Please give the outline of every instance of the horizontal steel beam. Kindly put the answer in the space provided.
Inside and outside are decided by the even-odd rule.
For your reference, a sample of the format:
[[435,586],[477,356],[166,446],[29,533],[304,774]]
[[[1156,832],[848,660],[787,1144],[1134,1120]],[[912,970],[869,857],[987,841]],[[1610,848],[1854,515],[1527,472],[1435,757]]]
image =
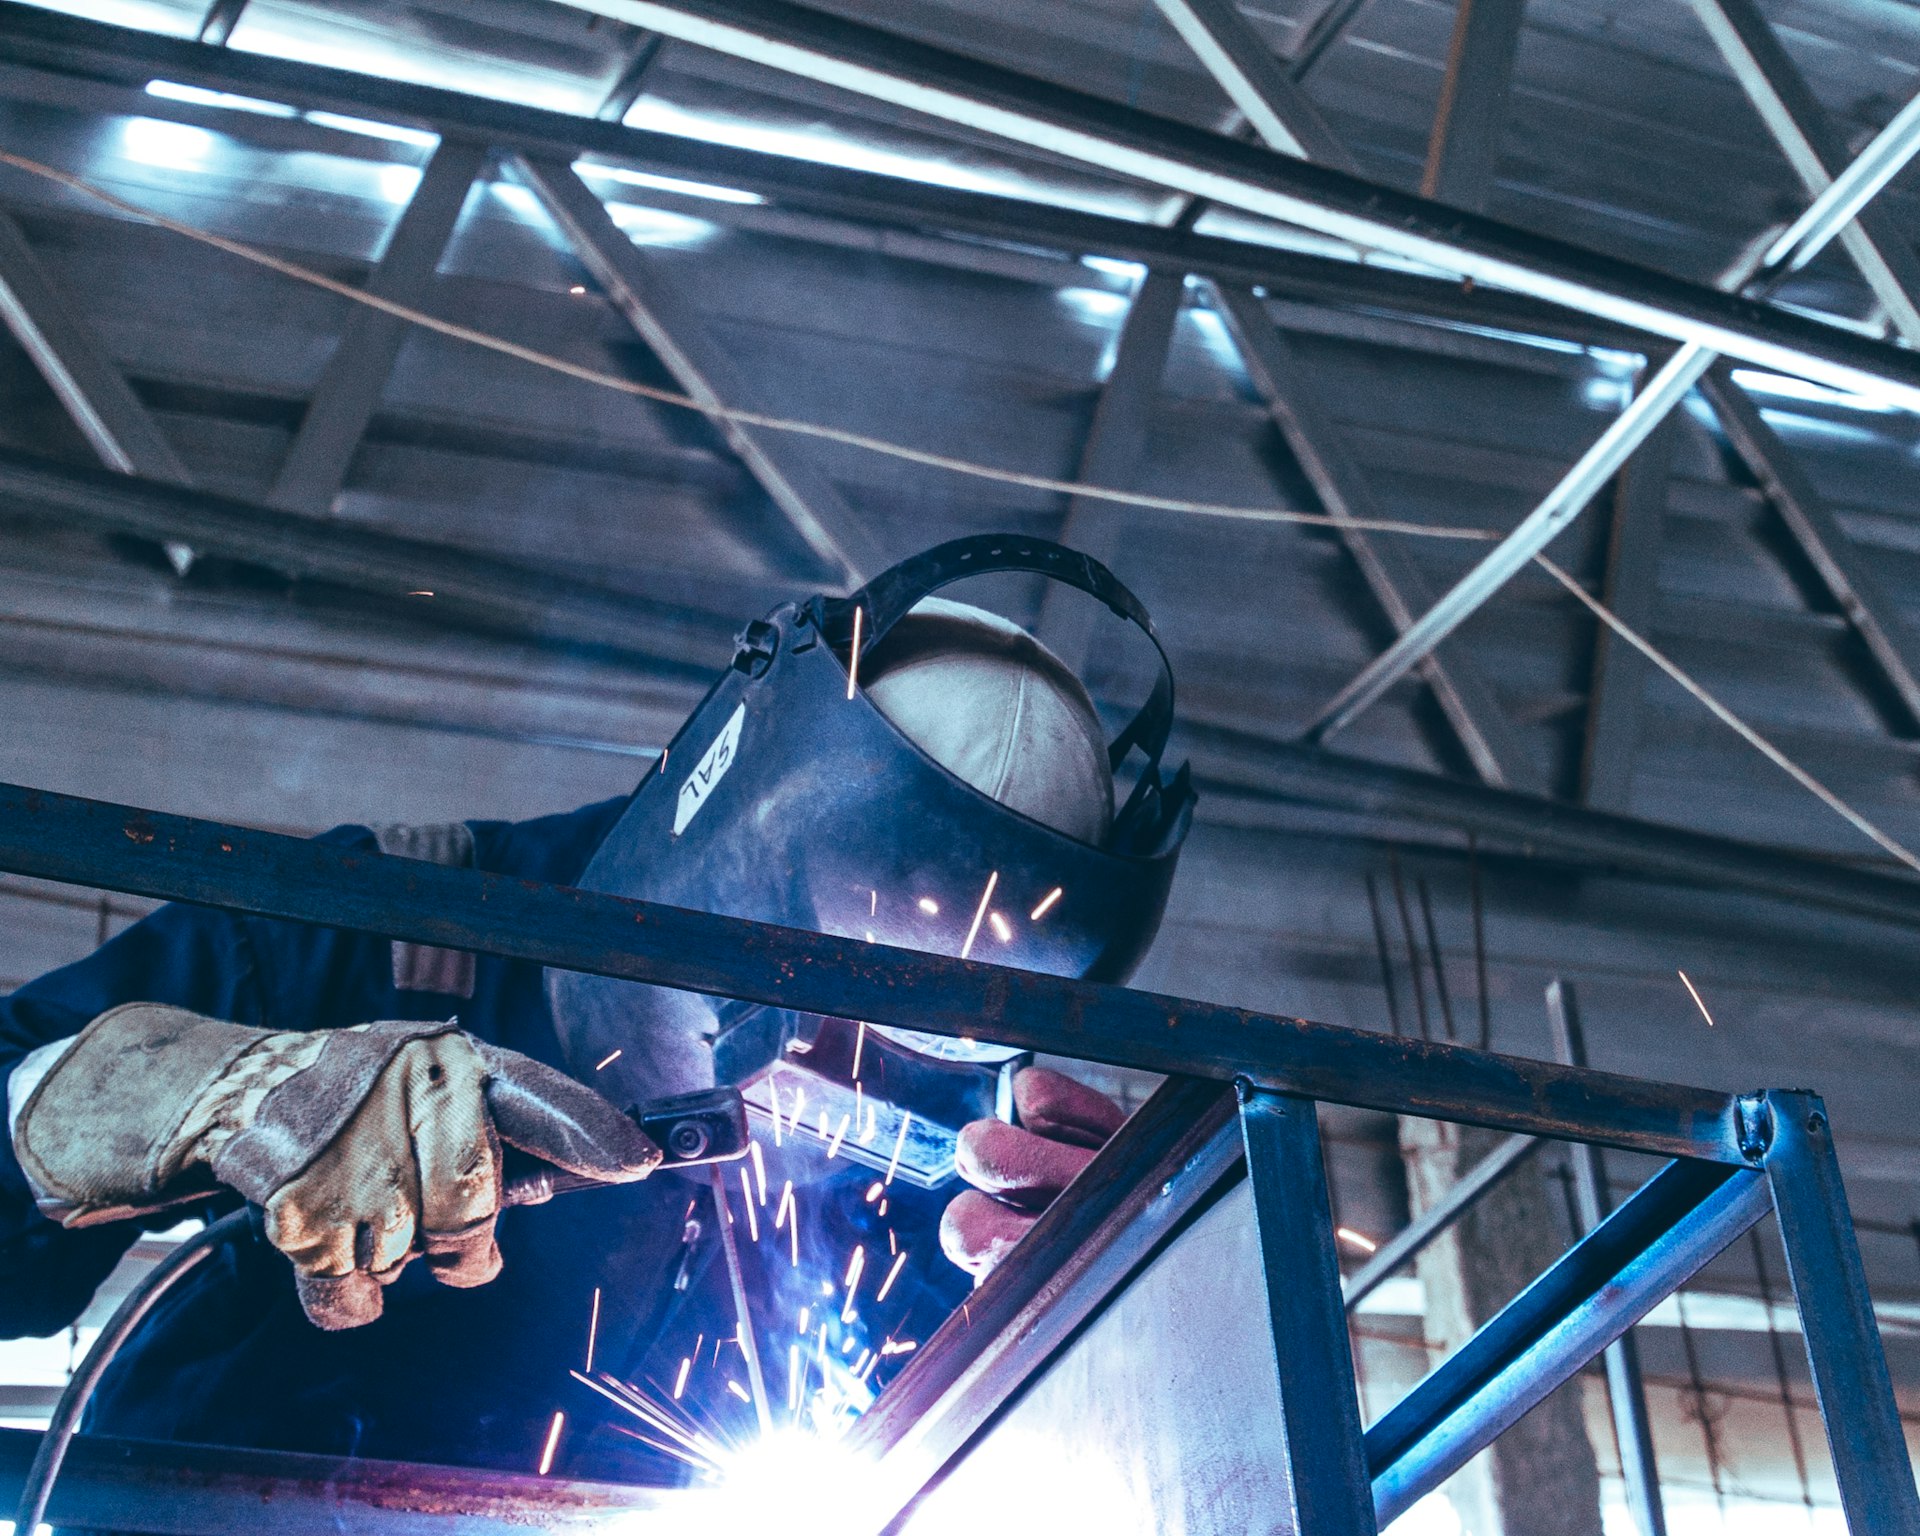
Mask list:
[[[1524,856],[1689,885],[1735,889],[1920,928],[1920,883],[1904,875],[1854,868],[1833,861],[1532,796],[1187,722],[1182,733],[1210,767],[1202,788],[1238,789],[1358,816],[1453,828]],[[1221,759],[1228,753],[1245,767],[1226,769]]]
[[439,621],[709,670],[726,659],[726,627],[681,608],[529,568],[510,560],[127,475],[61,464],[0,447],[0,508],[56,521],[67,528],[189,544],[197,552],[259,565],[290,577],[325,582],[384,600],[405,603],[414,592]]
[[0,869],[35,877],[497,955],[777,1007],[960,1036],[1155,1072],[1234,1080],[1295,1096],[1742,1165],[1732,1095],[1676,1086],[1022,971],[493,875],[356,852],[302,839],[7,785],[0,787]]
[[[723,1517],[715,1490],[649,1488],[457,1467],[84,1436],[75,1438],[53,1493],[48,1520],[62,1530],[109,1530],[155,1536],[225,1536],[233,1531],[267,1529],[275,1536],[526,1536],[531,1529],[563,1536],[602,1536],[615,1527],[625,1536],[673,1536]],[[0,1500],[11,1511],[41,1437],[33,1431],[0,1427]]]
[[[1095,167],[1508,289],[1779,371],[1851,389],[1870,386],[1920,411],[1920,358],[1845,331],[1287,156],[781,0],[564,0],[569,4],[752,62]],[[1851,189],[1836,184],[1835,207],[1852,204]]]
[[[861,221],[883,229],[929,231],[1132,261],[1180,273],[1191,272],[1342,308],[1375,306],[1465,323],[1562,337],[1590,344],[1632,348],[1638,333],[1480,284],[1467,291],[1456,282],[1070,209],[694,140],[458,92],[263,55],[212,48],[0,0],[0,61],[70,82],[76,75],[121,84],[137,93],[154,77],[484,141],[506,149],[553,157],[591,156],[669,177],[754,192],[791,211]],[[751,216],[752,208],[707,202],[701,205],[716,220]],[[144,97],[155,114],[187,110],[170,101]]]

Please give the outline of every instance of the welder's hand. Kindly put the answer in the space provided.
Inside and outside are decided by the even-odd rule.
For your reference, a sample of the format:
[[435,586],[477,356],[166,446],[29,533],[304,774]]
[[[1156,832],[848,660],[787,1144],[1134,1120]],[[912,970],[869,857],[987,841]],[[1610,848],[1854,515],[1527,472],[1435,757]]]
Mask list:
[[132,1004],[104,1013],[70,1044],[36,1084],[14,1124],[14,1145],[44,1212],[73,1227],[151,1212],[221,1182],[264,1208],[267,1237],[294,1263],[299,1297],[312,1322],[329,1329],[358,1326],[381,1315],[383,1290],[412,1257],[423,1254],[434,1277],[455,1287],[483,1284],[501,1267],[493,1230],[502,1201],[502,1141],[567,1171],[611,1183],[643,1178],[662,1160],[660,1150],[625,1116],[591,1090],[530,1058],[480,1042],[448,1023],[389,1022],[313,1033],[273,1032],[228,1024],[162,1005]]
[[1031,1067],[1016,1075],[1012,1088],[1019,1126],[993,1120],[974,1121],[961,1131],[956,1157],[958,1173],[976,1188],[959,1194],[948,1206],[941,1223],[941,1244],[948,1258],[981,1281],[1032,1227],[1039,1213],[1089,1161],[1126,1118],[1119,1106],[1097,1091],[1047,1068]]

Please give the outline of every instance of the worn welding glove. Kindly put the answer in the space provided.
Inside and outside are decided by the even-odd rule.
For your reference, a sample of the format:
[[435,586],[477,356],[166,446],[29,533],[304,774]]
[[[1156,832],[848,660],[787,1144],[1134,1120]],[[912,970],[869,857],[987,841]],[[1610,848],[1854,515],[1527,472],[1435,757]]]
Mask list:
[[388,1022],[310,1033],[275,1032],[224,1023],[169,1006],[135,1003],[105,1012],[70,1042],[39,1079],[14,1120],[13,1145],[46,1213],[70,1227],[142,1215],[222,1183],[264,1208],[266,1236],[294,1263],[299,1299],[313,1323],[330,1330],[361,1325],[381,1315],[382,1288],[422,1253],[435,1279],[462,1288],[492,1280],[501,1265],[493,1229],[502,1201],[502,1140],[564,1170],[612,1183],[643,1178],[661,1161],[661,1152],[627,1117],[586,1087],[528,1057],[475,1040],[451,1022]]
[[946,1256],[981,1282],[1033,1225],[1039,1213],[1080,1171],[1126,1118],[1122,1109],[1104,1094],[1052,1070],[1031,1066],[1014,1077],[1013,1094],[1019,1126],[995,1120],[976,1121],[961,1130],[956,1157],[957,1171],[974,1188],[955,1197],[942,1216],[941,1241]]

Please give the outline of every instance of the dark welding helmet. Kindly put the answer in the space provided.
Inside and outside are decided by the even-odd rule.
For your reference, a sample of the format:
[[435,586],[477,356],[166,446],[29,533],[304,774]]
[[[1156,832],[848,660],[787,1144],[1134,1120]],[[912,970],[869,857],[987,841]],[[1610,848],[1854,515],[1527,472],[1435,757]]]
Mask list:
[[[1166,778],[1160,765],[1174,710],[1172,674],[1143,605],[1098,561],[1041,539],[996,535],[957,539],[899,564],[850,596],[783,605],[742,632],[732,664],[681,729],[580,878],[585,889],[1073,977],[1122,982],[1134,971],[1158,929],[1193,804],[1185,768]],[[992,1046],[736,1004],[630,982],[554,970],[547,985],[569,1066],[621,1103],[733,1080],[761,1114],[873,1167],[889,1163],[923,1185],[951,1173],[952,1133],[968,1120],[1005,1111],[1014,1053]],[[919,741],[889,715],[890,690],[910,690],[912,669],[969,626],[986,656],[1018,643],[1042,684],[1029,703],[1061,718],[1022,726],[1072,734],[1077,681],[1019,627],[929,596],[966,576],[1031,571],[1089,593],[1152,640],[1158,665],[1148,700],[1103,750],[1089,701],[1083,707],[1103,804],[1060,811],[981,772],[952,728],[921,684],[913,708]],[[1111,810],[1112,780],[1137,752],[1140,768],[1117,811]],[[928,677],[966,689],[965,672],[934,670]],[[1070,743],[1059,760],[1079,774]]]

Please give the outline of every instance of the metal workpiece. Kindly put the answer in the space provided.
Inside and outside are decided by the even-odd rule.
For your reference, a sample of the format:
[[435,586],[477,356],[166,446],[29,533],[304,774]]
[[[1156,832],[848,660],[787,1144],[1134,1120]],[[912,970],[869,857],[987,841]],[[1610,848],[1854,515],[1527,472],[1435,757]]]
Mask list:
[[850,1433],[848,1445],[857,1454],[875,1457],[876,1504],[896,1514],[1003,1408],[1073,1334],[1102,1308],[1230,1175],[1241,1153],[1233,1092],[1223,1083],[1173,1076],[1134,1113],[972,1297],[929,1338]]
[[[229,1532],[270,1528],[275,1536],[525,1536],[535,1530],[561,1536],[673,1536],[717,1518],[719,1498],[712,1490],[638,1487],[477,1469],[83,1436],[75,1440],[47,1512],[49,1522],[63,1530],[111,1530],[153,1536],[223,1536]],[[0,1427],[0,1499],[11,1510],[41,1436],[31,1431]]]
[[1375,1536],[1376,1529],[1345,1310],[1342,1303],[1334,1226],[1313,1102],[1262,1092],[1243,1080],[1236,1087],[1278,1382],[1283,1455],[1290,1506],[1287,1528],[1304,1536]]
[[1383,1527],[1440,1484],[1765,1215],[1772,1205],[1767,1180],[1760,1172],[1678,1160],[1666,1168],[1462,1346],[1367,1431],[1366,1442],[1377,1517]]
[[428,863],[16,786],[0,785],[0,869],[54,880],[334,927],[802,1011],[946,1034],[1155,1072],[1248,1081],[1269,1091],[1537,1134],[1592,1140],[1633,1150],[1741,1164],[1733,1096],[1142,992]]
[[1778,1091],[1763,1095],[1767,1147],[1763,1158],[1841,1500],[1851,1536],[1920,1536],[1920,1498],[1873,1310],[1833,1141],[1832,1128],[1821,1099],[1813,1093]]
[[1542,1138],[1517,1133],[1494,1148],[1448,1190],[1446,1196],[1383,1244],[1369,1258],[1365,1265],[1343,1283],[1344,1306],[1350,1313],[1397,1270],[1408,1264],[1498,1184],[1504,1177],[1542,1146]]

